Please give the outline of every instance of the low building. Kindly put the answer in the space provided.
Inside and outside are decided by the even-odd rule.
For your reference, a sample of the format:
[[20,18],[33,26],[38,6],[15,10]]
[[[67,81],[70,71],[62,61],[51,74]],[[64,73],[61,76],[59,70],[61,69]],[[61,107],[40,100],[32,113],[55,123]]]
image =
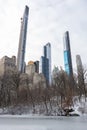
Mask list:
[[34,74],[35,72],[35,65],[33,61],[29,61],[27,66],[26,67],[26,73],[30,76]]
[[40,88],[38,87],[46,88],[46,79],[42,73],[38,74],[39,73],[35,73],[33,77],[33,84],[34,88]]
[[2,75],[9,72],[10,73],[16,72],[17,71],[16,62],[16,57],[14,56],[13,55],[10,59],[8,56],[4,56],[1,60],[0,58],[0,75]]

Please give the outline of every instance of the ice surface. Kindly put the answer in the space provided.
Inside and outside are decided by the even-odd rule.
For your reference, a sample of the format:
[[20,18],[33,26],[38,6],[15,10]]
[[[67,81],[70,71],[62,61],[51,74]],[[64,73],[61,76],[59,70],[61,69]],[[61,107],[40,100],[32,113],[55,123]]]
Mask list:
[[0,116],[0,130],[87,130],[87,116],[73,117],[44,117],[34,116],[36,117],[32,116],[31,117],[25,116],[8,116],[4,115],[6,116]]
[[[0,115],[0,130],[87,130],[87,100],[86,103],[83,99],[85,98],[82,98],[82,100],[80,103],[77,99],[76,102],[74,100],[74,111],[75,109],[74,113],[76,113],[80,115],[79,117],[70,117],[54,116],[44,116],[30,113],[26,115]],[[3,114],[3,110],[1,109],[0,108],[0,113]],[[5,113],[7,112],[7,109],[4,109]],[[78,97],[76,98],[78,99]]]

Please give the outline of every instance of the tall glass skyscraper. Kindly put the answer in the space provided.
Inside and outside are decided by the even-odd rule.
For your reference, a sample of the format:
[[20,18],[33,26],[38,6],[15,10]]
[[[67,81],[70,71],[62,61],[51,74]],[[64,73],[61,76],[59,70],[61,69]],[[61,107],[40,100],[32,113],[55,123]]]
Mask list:
[[40,63],[40,73],[43,73],[48,83],[49,83],[49,59],[43,56],[41,56]]
[[24,72],[25,66],[25,53],[26,43],[27,29],[28,20],[29,8],[28,6],[25,6],[25,9],[24,14],[22,19],[21,17],[21,26],[20,35],[19,44],[18,53],[17,60],[17,64],[18,72],[19,70],[22,74]]
[[47,80],[50,85],[51,85],[51,45],[52,44],[48,43],[44,46],[43,51],[44,56],[41,57],[40,62],[40,72],[43,73]]
[[73,75],[72,63],[71,52],[70,45],[69,32],[67,30],[64,35],[64,40],[63,38],[64,42],[64,60],[65,70],[68,75],[71,76]]

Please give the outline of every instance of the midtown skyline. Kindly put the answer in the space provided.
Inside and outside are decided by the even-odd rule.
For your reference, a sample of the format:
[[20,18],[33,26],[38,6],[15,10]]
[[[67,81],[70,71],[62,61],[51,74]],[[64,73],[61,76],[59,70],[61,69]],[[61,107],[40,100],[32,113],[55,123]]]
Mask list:
[[73,66],[76,66],[76,55],[80,53],[83,64],[87,64],[86,57],[87,57],[86,53],[87,47],[86,48],[87,39],[86,35],[87,31],[87,26],[86,24],[87,20],[86,15],[87,7],[86,9],[87,3],[85,0],[58,0],[51,1],[53,0],[44,1],[38,0],[29,0],[31,1],[26,0],[22,0],[20,5],[20,1],[14,0],[16,1],[7,0],[4,4],[3,0],[1,0],[0,3],[1,6],[0,11],[1,16],[0,19],[0,32],[1,36],[0,40],[1,44],[0,58],[4,56],[5,55],[10,56],[15,55],[17,56],[18,45],[20,29],[20,19],[22,15],[25,5],[28,5],[30,9],[29,23],[28,30],[26,48],[26,63],[30,60],[39,60],[41,55],[42,55],[42,51],[43,45],[47,43],[48,42],[50,42],[52,47],[52,68],[54,65],[59,66],[63,66],[64,68],[63,55],[63,38],[64,32],[68,30],[70,33],[71,48],[72,56],[72,60]]

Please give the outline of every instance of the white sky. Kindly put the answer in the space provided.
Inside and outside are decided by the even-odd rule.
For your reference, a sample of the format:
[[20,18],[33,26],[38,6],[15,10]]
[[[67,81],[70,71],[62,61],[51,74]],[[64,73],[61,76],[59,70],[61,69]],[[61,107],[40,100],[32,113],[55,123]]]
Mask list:
[[63,36],[64,32],[68,30],[70,33],[71,48],[73,65],[75,68],[76,60],[76,54],[80,54],[83,64],[87,64],[87,14],[86,16],[87,10],[87,0],[0,0],[0,58],[1,58],[5,55],[11,57],[12,55],[16,55],[17,57],[19,39],[20,27],[20,19],[23,15],[25,5],[28,5],[30,9],[29,15],[28,28],[27,33],[26,54],[26,63],[30,60],[39,60],[41,55],[43,55],[43,45],[44,45],[48,42],[50,42],[52,46],[52,66],[56,65],[57,66],[64,66],[63,59]]

